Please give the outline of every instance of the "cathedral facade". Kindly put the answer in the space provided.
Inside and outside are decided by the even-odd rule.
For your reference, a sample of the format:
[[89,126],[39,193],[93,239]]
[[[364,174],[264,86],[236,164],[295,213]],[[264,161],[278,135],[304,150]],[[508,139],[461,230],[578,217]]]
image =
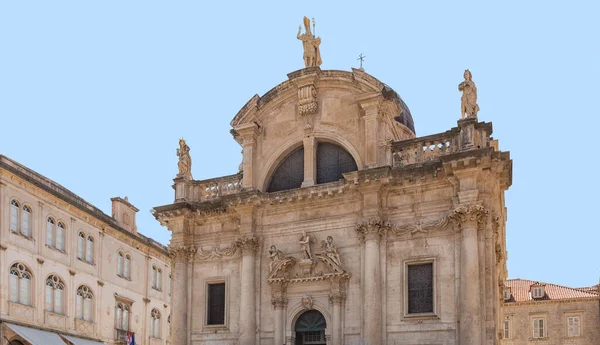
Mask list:
[[[172,259],[173,280],[171,344],[336,344],[431,344],[462,345],[499,344],[502,333],[502,283],[506,278],[505,220],[504,193],[512,183],[512,162],[508,152],[501,152],[492,135],[492,123],[478,122],[476,106],[465,107],[464,118],[446,132],[416,137],[413,118],[406,104],[394,90],[361,69],[349,71],[325,70],[307,64],[306,68],[288,74],[288,79],[262,96],[253,96],[231,121],[232,134],[243,149],[243,161],[237,174],[200,181],[192,179],[190,148],[181,140],[179,174],[174,180],[174,202],[153,208],[155,218],[173,233],[169,248]],[[469,72],[461,88],[476,92]]]

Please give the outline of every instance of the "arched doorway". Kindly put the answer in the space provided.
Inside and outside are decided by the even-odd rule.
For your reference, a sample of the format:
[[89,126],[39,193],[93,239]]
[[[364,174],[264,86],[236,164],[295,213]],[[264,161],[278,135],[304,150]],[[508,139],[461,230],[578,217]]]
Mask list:
[[322,345],[326,344],[325,337],[326,321],[323,315],[318,310],[309,310],[299,316],[295,324],[295,345],[304,345],[308,344],[313,345]]

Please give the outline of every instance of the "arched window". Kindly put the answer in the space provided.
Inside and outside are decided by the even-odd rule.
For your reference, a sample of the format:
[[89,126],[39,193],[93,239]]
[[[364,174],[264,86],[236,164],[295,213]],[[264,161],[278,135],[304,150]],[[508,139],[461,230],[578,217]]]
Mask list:
[[78,234],[77,253],[77,258],[83,260],[84,260],[85,256],[85,235],[83,232],[79,232]]
[[65,251],[65,239],[66,227],[63,222],[56,222],[54,218],[48,216],[47,220],[46,239],[46,245],[53,248],[63,252]]
[[152,287],[155,289],[160,291],[162,287],[161,280],[162,282],[162,270],[154,265],[152,267]]
[[60,222],[58,224],[56,235],[56,249],[63,251],[65,250],[65,228],[66,230],[64,223]]
[[54,238],[55,234],[55,225],[56,223],[54,219],[50,217],[47,218],[46,240],[46,245],[51,247],[55,247],[55,242]]
[[157,268],[154,264],[152,267],[152,274],[151,278],[152,286],[154,289],[157,289]]
[[128,253],[126,256],[125,254],[125,259],[123,273],[124,277],[128,279],[131,279],[130,275],[131,265],[131,257]]
[[118,276],[128,279],[132,279],[130,278],[131,262],[131,256],[128,254],[123,253],[122,251],[119,251],[118,254],[117,268],[117,272]]
[[168,296],[171,296],[172,286],[172,274],[169,274],[168,287]]
[[10,203],[10,231],[18,233],[19,232],[19,228],[18,227],[19,221],[20,205],[18,201],[14,199],[12,199]]
[[22,212],[23,210],[22,217],[22,223],[21,234],[27,237],[31,237],[31,217],[32,211],[29,205],[23,205]]
[[88,236],[83,232],[79,232],[78,237],[78,244],[77,242],[78,249],[78,253],[77,255],[78,259],[85,261],[89,263],[94,263],[94,241],[92,236]]
[[79,319],[91,322],[93,321],[93,295],[90,289],[86,285],[82,285],[77,289],[76,302],[76,318]]
[[300,188],[304,179],[304,148],[300,147],[288,155],[279,165],[276,169],[271,178],[267,192],[274,192],[291,189]]
[[54,275],[50,275],[46,280],[46,295],[45,310],[51,312],[59,314],[64,314],[63,300],[64,302],[64,291],[65,287],[64,283],[58,276]]
[[120,251],[118,252],[117,271],[117,275],[121,276],[122,278],[123,274],[124,257],[124,253]]
[[156,309],[152,309],[151,313],[150,328],[150,336],[154,338],[160,338],[160,312]]
[[316,310],[310,310],[303,313],[296,322],[295,329],[297,342],[299,340],[301,344],[326,344],[324,332],[326,328],[326,320],[320,312]]
[[167,319],[167,338],[169,338],[171,334],[171,315],[169,315]]
[[11,266],[10,271],[9,278],[9,286],[10,294],[9,298],[11,302],[16,303],[27,305],[31,305],[31,296],[32,276],[30,270],[24,264],[20,263],[16,263]]
[[117,304],[116,319],[116,328],[121,330],[128,331],[129,329],[130,307],[128,304],[123,304],[125,303],[118,302]]
[[316,183],[319,184],[337,181],[343,178],[343,173],[345,173],[357,170],[357,165],[352,156],[344,149],[337,145],[329,143],[318,143],[317,150],[317,174]]

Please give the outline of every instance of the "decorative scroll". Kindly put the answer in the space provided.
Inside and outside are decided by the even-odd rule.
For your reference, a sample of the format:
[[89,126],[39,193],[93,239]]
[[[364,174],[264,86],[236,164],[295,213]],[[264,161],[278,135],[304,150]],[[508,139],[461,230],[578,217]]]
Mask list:
[[312,114],[316,113],[318,109],[317,96],[317,92],[315,86],[311,84],[311,85],[306,86],[298,88],[298,111],[301,116],[304,115]]

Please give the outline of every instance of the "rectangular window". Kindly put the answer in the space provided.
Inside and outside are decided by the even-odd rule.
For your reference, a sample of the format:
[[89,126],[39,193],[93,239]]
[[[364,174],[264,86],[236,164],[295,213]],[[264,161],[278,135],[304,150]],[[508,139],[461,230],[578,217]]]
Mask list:
[[533,338],[544,338],[545,336],[545,319],[543,318],[534,318],[533,321]]
[[505,320],[504,323],[504,334],[503,338],[505,339],[509,339],[510,337],[510,320]]
[[207,305],[207,325],[225,325],[225,282],[222,283],[214,283],[208,284],[208,288]]
[[567,335],[568,333],[568,337],[577,337],[581,335],[580,324],[580,319],[579,315],[574,317],[569,317],[567,318],[568,330]]
[[407,275],[408,309],[408,314],[432,313],[434,312],[433,299],[433,263],[418,264],[412,264],[407,266]]

